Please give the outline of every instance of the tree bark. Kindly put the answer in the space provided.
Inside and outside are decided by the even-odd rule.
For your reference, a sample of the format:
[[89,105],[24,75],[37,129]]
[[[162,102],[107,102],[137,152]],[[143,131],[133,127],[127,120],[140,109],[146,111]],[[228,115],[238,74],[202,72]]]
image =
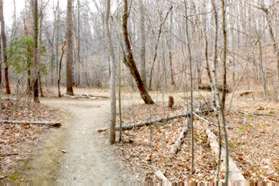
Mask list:
[[67,22],[66,31],[67,49],[66,75],[66,94],[70,95],[74,95],[73,86],[73,16],[72,8],[73,10],[73,0],[67,0]]
[[171,81],[171,85],[175,86],[174,70],[173,67],[173,42],[172,38],[173,26],[173,13],[174,15],[173,9],[170,14],[170,26],[168,46],[169,53],[169,57],[170,73]]
[[140,74],[142,78],[142,80],[145,86],[146,86],[146,40],[145,33],[146,29],[145,22],[145,15],[144,4],[143,0],[139,0],[140,16],[140,36],[141,44],[140,53],[141,63]]
[[39,24],[38,5],[38,0],[33,0],[33,20],[34,18],[33,25],[34,29],[33,34],[34,45],[33,68],[33,79],[32,83],[33,87],[33,98],[34,102],[38,103],[40,102],[39,99]]
[[57,84],[58,88],[58,97],[62,97],[60,85],[61,83],[61,76],[62,62],[64,54],[64,49],[66,45],[66,41],[65,41],[62,47],[62,50],[59,62],[58,69],[58,80]]
[[128,28],[128,19],[129,15],[128,10],[128,0],[123,0],[124,6],[122,29],[123,29],[123,34],[126,52],[128,54],[126,54],[124,62],[125,64],[129,69],[132,76],[135,80],[142,99],[143,99],[146,104],[154,104],[154,102],[146,89],[146,88],[142,80],[136,65],[134,58],[130,41],[129,37]]
[[166,14],[166,15],[160,24],[159,28],[158,35],[155,46],[155,51],[152,63],[150,72],[149,77],[150,78],[149,81],[149,90],[153,89],[152,88],[153,73],[154,69],[158,54],[158,50],[160,42],[162,31],[163,33],[163,27],[169,15],[173,8],[172,5],[169,10]]
[[226,96],[227,82],[227,39],[226,20],[226,5],[225,0],[221,0],[221,4],[222,20],[223,41],[223,48],[224,46],[223,53],[223,84],[222,101],[220,113],[220,123],[222,124],[222,128],[224,136],[225,146],[225,161],[226,169],[225,184],[228,185],[229,181],[229,156],[228,137],[226,125],[225,110]]
[[2,48],[1,46],[2,52],[2,58],[4,65],[4,76],[5,84],[6,94],[11,94],[10,86],[9,81],[9,67],[7,59],[7,51],[6,53],[7,46],[7,42],[5,30],[5,23],[3,9],[3,0],[0,0],[0,14],[1,28],[1,32]]
[[[188,19],[186,19],[185,25],[186,29],[186,33],[187,45],[188,54],[190,74],[190,110],[191,114],[190,115],[190,119],[188,120],[190,129],[191,129],[191,153],[192,155],[191,166],[192,164],[191,171],[193,175],[195,171],[195,157],[194,134],[193,115],[194,110],[193,109],[193,71],[192,53],[190,36],[189,34],[189,30]],[[189,16],[188,15],[188,11],[187,2],[188,1],[184,0],[185,10],[185,17]]]
[[112,37],[110,27],[110,13],[111,1],[109,0],[107,0],[106,19],[105,21],[106,25],[106,31],[108,42],[108,46],[110,55],[111,67],[110,85],[111,103],[111,117],[110,136],[110,143],[113,144],[115,143],[116,134],[115,130],[116,124],[116,59],[113,46]]

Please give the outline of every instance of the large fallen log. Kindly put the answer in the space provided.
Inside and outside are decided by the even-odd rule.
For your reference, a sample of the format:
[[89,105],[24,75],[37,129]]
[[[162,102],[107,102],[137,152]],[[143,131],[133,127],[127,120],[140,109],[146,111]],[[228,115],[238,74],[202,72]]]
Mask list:
[[[246,181],[243,175],[241,170],[238,167],[233,159],[229,156],[229,175],[230,181],[236,182],[234,181],[239,181],[242,183],[244,183]],[[214,153],[217,158],[218,158],[219,154],[219,145],[217,136],[210,130],[209,126],[207,126],[206,131],[207,137],[208,135],[208,140],[210,144],[211,149]],[[224,148],[221,148],[221,162],[224,164],[226,156],[226,152]],[[212,125],[212,123],[204,118],[203,118],[197,114],[194,114],[201,120],[205,122],[210,125]]]
[[162,186],[171,186],[172,184],[171,183],[159,169],[158,172],[157,170],[154,174],[162,181]]
[[32,121],[16,120],[0,120],[0,124],[23,124],[38,125],[52,127],[58,128],[62,126],[61,122],[57,122],[45,121]]
[[180,150],[183,140],[187,134],[188,130],[188,125],[185,125],[182,129],[177,139],[173,145],[171,147],[170,153],[173,155],[177,154]]
[[[183,118],[187,118],[191,116],[191,112],[186,112],[188,113],[177,114],[179,115],[174,115],[164,118],[157,118],[146,121],[140,121],[136,123],[125,124],[122,126],[122,130],[129,130],[136,129],[147,126],[154,125],[164,125],[169,121],[176,119]],[[198,111],[195,113],[202,114],[206,114],[214,111],[212,109],[208,109],[210,110]],[[104,132],[110,129],[108,128],[104,128],[102,129],[98,129],[97,132]],[[120,128],[118,127],[116,127],[116,130],[120,130]]]

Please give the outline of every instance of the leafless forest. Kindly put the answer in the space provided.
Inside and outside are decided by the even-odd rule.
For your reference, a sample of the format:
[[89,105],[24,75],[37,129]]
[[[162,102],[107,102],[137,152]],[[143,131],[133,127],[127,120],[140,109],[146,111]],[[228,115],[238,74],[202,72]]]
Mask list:
[[168,185],[175,183],[183,185],[199,183],[253,185],[272,183],[279,183],[279,21],[279,1],[273,0],[20,0],[0,0],[0,109],[0,183],[28,183],[54,185],[132,185],[136,184],[151,185],[157,183]]

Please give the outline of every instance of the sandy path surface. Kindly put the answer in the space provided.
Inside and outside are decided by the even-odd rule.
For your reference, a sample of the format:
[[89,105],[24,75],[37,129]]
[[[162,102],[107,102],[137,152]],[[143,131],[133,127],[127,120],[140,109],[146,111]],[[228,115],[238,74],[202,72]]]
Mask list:
[[57,183],[59,185],[129,185],[134,184],[138,176],[132,176],[116,157],[112,147],[109,145],[108,140],[104,136],[97,133],[95,129],[107,127],[109,124],[109,101],[107,100],[102,101],[82,100],[50,99],[43,102],[49,106],[65,110],[65,111],[70,113],[72,118],[70,119],[66,129],[65,150],[66,152],[62,159],[61,165],[61,169],[58,174]]

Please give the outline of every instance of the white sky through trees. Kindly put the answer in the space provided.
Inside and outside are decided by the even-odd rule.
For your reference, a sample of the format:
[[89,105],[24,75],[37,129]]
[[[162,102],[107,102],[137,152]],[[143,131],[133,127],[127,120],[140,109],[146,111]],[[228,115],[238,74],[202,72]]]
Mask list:
[[[3,0],[4,6],[4,16],[7,27],[10,28],[13,22],[14,7],[13,0]],[[24,8],[26,2],[30,0],[15,0],[16,4],[16,8],[17,18],[21,15],[20,14]],[[45,12],[51,12],[50,15],[46,15],[47,19],[51,19],[53,13],[52,10],[53,7],[56,7],[57,0],[43,0],[44,4],[45,2],[49,2],[48,3],[47,9],[51,11],[47,11]],[[65,10],[67,4],[67,0],[59,0],[61,10]],[[95,8],[95,7],[92,0],[87,0],[88,3],[89,1],[89,5],[94,12]],[[96,2],[100,2],[100,0],[96,0]],[[74,3],[76,3],[76,0],[74,0]],[[82,2],[86,0],[80,0]],[[41,0],[39,0],[40,3]]]

